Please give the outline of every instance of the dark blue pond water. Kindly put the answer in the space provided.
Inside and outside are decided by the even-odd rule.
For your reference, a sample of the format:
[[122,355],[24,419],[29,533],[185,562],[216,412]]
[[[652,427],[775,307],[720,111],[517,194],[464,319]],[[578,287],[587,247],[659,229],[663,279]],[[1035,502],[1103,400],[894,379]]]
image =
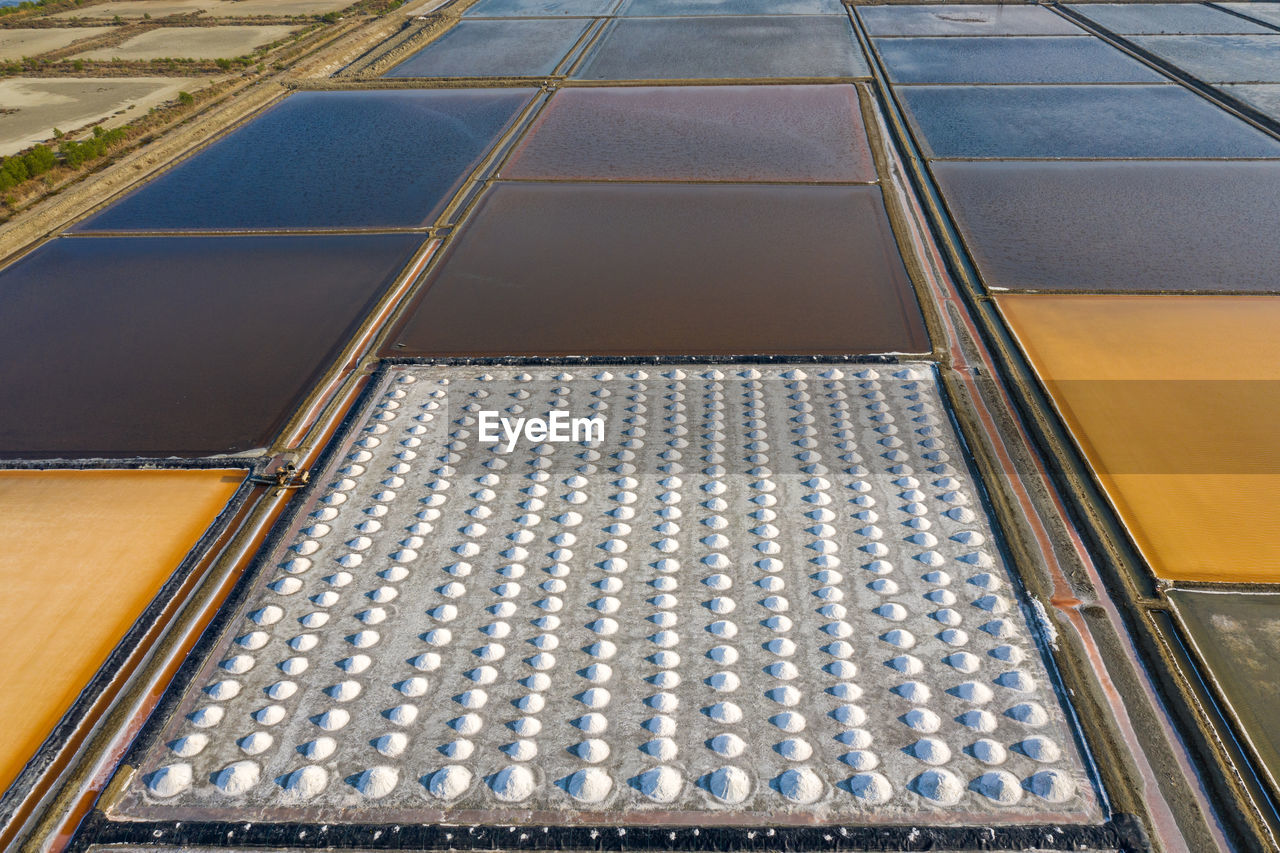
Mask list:
[[74,229],[78,231],[111,230],[190,230],[418,226],[430,223],[499,135],[532,96],[531,90],[491,90],[312,92],[296,94]]

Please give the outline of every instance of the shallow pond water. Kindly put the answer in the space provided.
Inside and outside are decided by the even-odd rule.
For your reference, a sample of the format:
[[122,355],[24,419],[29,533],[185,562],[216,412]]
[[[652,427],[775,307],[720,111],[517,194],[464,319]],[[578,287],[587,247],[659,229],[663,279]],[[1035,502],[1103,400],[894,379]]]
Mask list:
[[305,92],[293,96],[74,228],[78,231],[265,229],[280,228],[361,228],[429,225],[503,130],[535,93],[527,89],[485,90],[394,90],[347,92]]
[[659,184],[512,184],[497,184],[462,230],[427,282],[427,289],[394,336],[387,355],[540,355],[843,354],[927,351],[929,347],[918,305],[893,238],[878,187],[702,186]]
[[877,180],[855,88],[850,85],[793,86],[617,87],[563,88],[555,94],[501,173],[507,178],[546,179],[865,182]]
[[424,239],[419,234],[348,236],[142,237],[77,237],[54,240],[0,272],[0,391],[6,402],[0,421],[0,445],[5,455],[37,458],[199,455],[240,452],[267,446]]

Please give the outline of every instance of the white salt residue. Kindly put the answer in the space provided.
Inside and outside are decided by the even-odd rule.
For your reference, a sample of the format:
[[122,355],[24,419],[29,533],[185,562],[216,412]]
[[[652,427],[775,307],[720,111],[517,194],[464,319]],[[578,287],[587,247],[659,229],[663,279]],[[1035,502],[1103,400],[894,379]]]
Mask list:
[[208,737],[202,733],[194,733],[194,734],[179,738],[167,744],[171,751],[180,757],[191,757],[202,751],[208,743]]
[[1057,644],[1058,634],[1056,626],[1042,604],[1038,599],[1032,598],[1031,603],[1032,608],[1040,624],[1051,647],[1057,650]]
[[432,774],[427,784],[428,790],[435,797],[445,800],[452,800],[462,795],[470,786],[472,782],[472,773],[466,768],[459,765],[449,765]]
[[822,781],[814,771],[806,767],[788,769],[778,776],[775,781],[779,792],[787,799],[798,804],[808,804],[814,802],[822,795],[824,788]]
[[146,782],[148,791],[156,796],[166,798],[174,796],[184,791],[190,787],[193,775],[191,765],[186,763],[177,763],[162,767],[150,774]]
[[993,740],[983,737],[972,744],[969,750],[976,759],[988,765],[996,765],[1004,763],[1007,757],[1007,752],[1003,745]]
[[240,739],[237,744],[243,752],[249,755],[257,755],[267,750],[272,746],[274,739],[271,735],[265,732],[255,732],[245,737]]
[[283,781],[283,787],[288,793],[301,798],[310,798],[322,792],[327,785],[328,779],[328,774],[323,768],[313,765],[309,765],[287,775]]
[[1061,803],[1071,798],[1075,792],[1075,783],[1067,774],[1060,770],[1054,769],[1047,769],[1034,774],[1026,780],[1026,788],[1037,796],[1051,803]]
[[635,782],[640,792],[650,799],[662,803],[670,803],[678,798],[683,784],[682,778],[679,772],[673,768],[666,766],[658,766],[642,773],[636,778]]
[[726,766],[713,771],[708,777],[706,781],[707,788],[714,797],[727,804],[733,805],[743,802],[750,792],[750,777],[743,769],[733,766]]
[[746,747],[745,743],[737,734],[723,733],[711,738],[708,745],[711,750],[720,755],[731,758],[742,754]]
[[1008,709],[1005,713],[1008,717],[1026,725],[1038,727],[1047,724],[1050,718],[1042,706],[1034,702],[1029,702],[1016,705]]
[[1022,791],[1017,778],[1007,771],[997,770],[985,773],[973,780],[970,787],[975,792],[1000,805],[1014,805],[1021,799]]
[[536,786],[536,781],[531,771],[523,765],[512,765],[502,769],[487,780],[490,788],[498,799],[507,802],[517,802],[527,799],[533,792]]
[[375,739],[373,744],[379,753],[390,758],[398,757],[408,745],[408,737],[401,732],[392,732],[381,736]]
[[951,759],[951,750],[944,742],[936,738],[926,737],[905,748],[905,751],[921,761],[933,765],[942,765]]
[[565,789],[573,798],[586,803],[599,803],[607,797],[612,787],[612,779],[603,771],[598,768],[586,768],[577,771],[569,776],[564,782]]
[[[874,772],[857,774],[847,780],[848,789],[852,795],[864,803],[871,805],[883,803],[891,798],[893,791],[892,786],[883,775]],[[932,774],[938,771],[927,771]],[[959,780],[955,783],[959,787]]]
[[257,784],[260,778],[260,770],[258,765],[251,761],[239,761],[231,764],[219,771],[214,777],[213,781],[215,785],[224,795],[238,795],[244,793]]
[[911,789],[924,798],[940,805],[950,806],[958,803],[964,794],[965,787],[961,780],[948,770],[942,769],[931,769],[917,776],[910,784]]
[[383,765],[367,769],[358,775],[353,786],[362,794],[369,799],[375,799],[383,797],[390,793],[397,786],[399,778],[397,768]]

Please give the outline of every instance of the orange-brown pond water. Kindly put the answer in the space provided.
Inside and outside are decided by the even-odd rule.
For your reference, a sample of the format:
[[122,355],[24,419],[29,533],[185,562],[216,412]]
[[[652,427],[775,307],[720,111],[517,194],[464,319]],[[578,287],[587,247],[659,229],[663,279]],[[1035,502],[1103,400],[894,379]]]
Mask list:
[[159,470],[9,471],[0,472],[0,636],[0,791],[11,783],[106,658],[229,501],[246,476],[242,470],[163,471]]
[[1010,295],[997,298],[1000,307],[1156,575],[1173,580],[1266,582],[1280,581],[1280,336],[1280,296],[1082,296]]

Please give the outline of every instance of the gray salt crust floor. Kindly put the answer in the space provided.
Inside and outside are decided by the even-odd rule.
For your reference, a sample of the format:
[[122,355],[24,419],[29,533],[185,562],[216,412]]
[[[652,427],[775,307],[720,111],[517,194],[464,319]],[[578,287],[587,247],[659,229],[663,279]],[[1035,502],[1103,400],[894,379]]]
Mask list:
[[[250,811],[264,820],[616,823],[621,812],[639,822],[1078,822],[1099,820],[1099,808],[1022,603],[929,365],[752,367],[707,364],[682,368],[393,368],[283,536],[269,545],[267,568],[147,755],[115,816],[170,819],[233,819]],[[537,417],[555,409],[607,419],[603,442],[500,446],[478,442],[480,411]]]

